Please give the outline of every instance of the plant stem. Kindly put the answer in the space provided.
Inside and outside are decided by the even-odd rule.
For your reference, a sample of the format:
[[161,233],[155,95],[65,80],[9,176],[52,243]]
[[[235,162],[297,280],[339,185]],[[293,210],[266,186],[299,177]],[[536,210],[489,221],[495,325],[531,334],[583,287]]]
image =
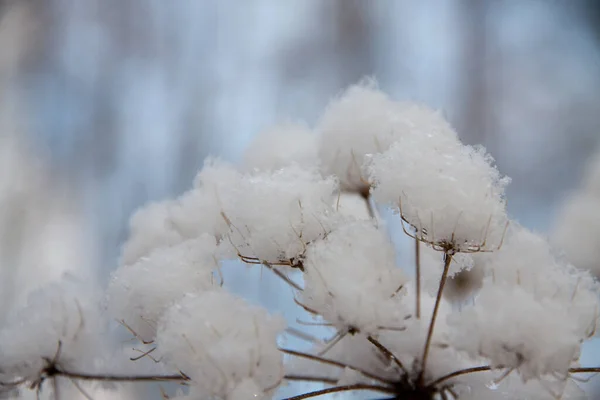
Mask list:
[[343,392],[364,390],[381,392],[382,393],[393,394],[392,389],[381,386],[374,385],[360,384],[356,384],[352,385],[347,385],[324,389],[307,393],[300,395],[287,398],[282,400],[301,400],[320,396],[332,393],[336,393]]
[[424,348],[422,361],[421,370],[419,374],[419,382],[423,384],[424,375],[427,363],[428,356],[438,311],[441,302],[443,291],[447,278],[450,265],[454,254],[448,251],[444,253],[444,269],[440,281],[439,288],[437,293],[436,300],[433,312],[431,318],[428,330],[428,334]]
[[83,380],[100,381],[127,382],[154,381],[178,381],[182,382],[187,381],[191,378],[181,374],[171,375],[112,375],[90,374],[67,371],[58,368],[53,375],[56,376],[61,376],[73,379]]
[[364,376],[370,379],[378,381],[384,384],[392,384],[392,383],[376,375],[370,373],[359,368],[353,367],[344,363],[329,359],[319,356],[311,354],[288,349],[282,348],[279,349],[282,353],[319,362],[325,364],[335,366],[343,369],[347,368],[358,372]]
[[375,219],[376,215],[375,210],[371,201],[370,188],[371,187],[366,187],[365,190],[361,190],[360,193],[361,196],[364,200],[366,204],[369,216],[371,219]]
[[371,336],[368,336],[368,340],[387,358],[391,361],[392,361],[407,375],[408,373],[399,359],[388,349],[377,340]]
[[438,385],[450,379],[458,376],[476,372],[488,371],[492,370],[490,366],[478,366],[480,367],[475,367],[458,370],[443,376],[428,384],[427,387],[433,387]]
[[338,382],[338,379],[334,379],[330,378],[314,376],[302,375],[285,375],[284,378],[285,380],[294,381],[318,382],[334,385]]
[[421,282],[420,259],[420,241],[415,237],[415,259],[416,281],[416,318],[420,320],[421,308]]
[[584,367],[580,368],[570,368],[569,371],[571,373],[600,373],[600,367]]

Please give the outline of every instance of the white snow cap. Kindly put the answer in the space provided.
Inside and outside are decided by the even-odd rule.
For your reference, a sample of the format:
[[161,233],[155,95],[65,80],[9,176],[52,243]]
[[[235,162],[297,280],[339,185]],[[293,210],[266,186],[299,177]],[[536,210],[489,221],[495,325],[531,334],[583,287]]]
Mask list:
[[578,333],[581,340],[587,339],[596,329],[600,310],[599,295],[599,285],[587,271],[582,271],[556,257],[548,242],[543,238],[515,223],[511,223],[511,227],[507,233],[505,242],[500,250],[492,253],[485,253],[472,255],[481,261],[487,275],[482,290],[497,284],[503,284],[521,287],[530,293],[537,299],[541,301],[548,299],[559,302],[568,312],[568,318],[563,323],[574,328]]
[[[492,163],[492,159],[483,148],[462,145],[445,121],[439,121],[439,113],[420,107],[407,107],[403,115],[408,120],[415,116],[413,127],[398,139],[387,151],[369,157],[366,167],[376,200],[393,205],[406,221],[416,229],[419,237],[437,244],[452,243],[456,251],[472,251],[480,248],[491,249],[497,247],[501,242],[507,219],[505,209],[504,190],[510,179],[502,178]],[[425,117],[430,114],[430,121]]]
[[130,218],[130,237],[123,247],[121,264],[128,265],[151,253],[155,248],[173,246],[186,240],[196,238],[205,233],[211,234],[218,239],[228,228],[221,215],[222,205],[218,199],[219,187],[226,185],[236,185],[235,180],[239,178],[239,173],[231,165],[216,159],[209,158],[205,162],[203,169],[197,175],[194,182],[194,188],[175,199],[151,204],[140,209]]
[[553,231],[552,239],[554,244],[565,252],[570,261],[579,268],[590,270],[596,277],[600,277],[600,156],[600,152],[589,162],[584,175],[582,184],[578,191],[572,194],[567,200],[558,214]]
[[352,328],[368,333],[374,332],[381,326],[392,327],[401,323],[406,313],[401,305],[400,300],[404,293],[399,292],[408,279],[401,269],[396,267],[394,249],[386,234],[379,230],[370,222],[352,222],[337,228],[324,239],[310,245],[307,252],[305,264],[305,288],[301,295],[303,300],[308,307],[319,311],[322,316],[341,330]]
[[132,265],[121,266],[113,275],[107,291],[109,312],[118,320],[122,320],[141,337],[145,342],[154,338],[157,322],[166,309],[186,293],[203,291],[212,288],[214,283],[213,272],[218,266],[215,257],[216,245],[214,236],[206,234],[198,238],[186,241],[175,246],[158,248]]
[[566,253],[567,258],[577,267],[588,270],[596,276],[600,278],[600,196],[594,197],[588,193],[582,192],[571,196],[558,215],[552,239],[555,244]]
[[166,313],[160,321],[157,337],[157,347],[166,361],[192,378],[192,385],[207,398],[240,399],[243,394],[255,394],[256,389],[260,389],[259,395],[274,390],[282,380],[283,372],[283,364],[282,355],[277,346],[277,336],[286,326],[282,318],[271,316],[262,308],[249,305],[243,300],[223,290],[216,290],[193,295],[188,295]]
[[455,345],[473,355],[487,356],[495,367],[503,366],[517,369],[524,379],[540,378],[544,375],[554,373],[565,375],[572,362],[578,358],[581,344],[596,331],[599,310],[598,285],[591,276],[556,258],[546,240],[516,224],[511,224],[504,244],[501,249],[493,253],[473,255],[483,267],[487,276],[473,306],[464,308],[449,319],[454,329]]
[[323,179],[316,169],[306,169],[294,164],[274,171],[255,172],[247,174],[241,174],[235,184],[223,185],[219,190],[219,197],[223,205],[223,214],[230,224],[229,239],[241,255],[275,263],[284,260],[297,259],[303,256],[307,244],[325,236],[330,229],[334,201],[337,190],[337,181],[331,177]]
[[337,98],[331,101],[316,127],[316,131],[320,134],[320,146],[319,153],[324,174],[328,175],[332,174],[338,176],[342,189],[350,191],[363,192],[368,186],[367,180],[361,170],[365,154],[385,151],[397,138],[401,134],[402,121],[398,119],[396,104],[385,94],[378,90],[376,82],[372,80],[367,80],[355,85],[351,86]]
[[137,210],[130,219],[129,225],[130,233],[130,237],[123,247],[121,259],[121,263],[126,265],[133,263],[152,252],[156,247],[169,246],[179,243],[184,240],[181,233],[176,230],[169,220],[170,214],[171,201],[164,201],[162,202],[152,203],[144,207]]
[[69,370],[89,370],[94,364],[94,359],[103,353],[107,346],[107,323],[101,313],[98,291],[71,277],[65,276],[60,282],[54,283],[32,293],[28,299],[26,306],[15,310],[11,313],[0,334],[0,381],[8,382],[23,378],[31,381],[37,379],[41,370],[47,366],[46,360],[58,361],[62,368]]
[[499,284],[481,291],[480,295],[476,298],[474,306],[466,308],[449,318],[449,322],[453,328],[454,339],[453,343],[457,349],[466,351],[473,357],[481,356],[489,358],[493,367],[517,369],[523,379],[541,378],[545,375],[556,373],[565,377],[572,362],[576,361],[579,356],[580,337],[575,326],[569,322],[568,310],[563,303],[547,299],[539,301],[530,293],[518,286]]
[[270,128],[258,134],[253,140],[247,149],[244,156],[244,166],[249,170],[257,169],[262,170],[275,170],[295,163],[303,167],[313,168],[318,165],[318,138],[307,126],[293,123],[285,123]]

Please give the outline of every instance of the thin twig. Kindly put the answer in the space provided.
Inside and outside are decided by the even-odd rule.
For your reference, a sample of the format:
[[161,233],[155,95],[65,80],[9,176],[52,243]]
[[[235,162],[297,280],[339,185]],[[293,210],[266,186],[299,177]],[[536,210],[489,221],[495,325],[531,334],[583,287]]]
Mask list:
[[427,388],[431,388],[436,386],[446,381],[455,377],[467,374],[476,372],[489,371],[492,369],[488,364],[487,366],[482,366],[469,368],[458,370],[443,376],[433,381],[426,386]]
[[345,337],[349,332],[350,331],[346,330],[344,331],[338,332],[330,339],[325,342],[326,344],[324,348],[322,349],[317,353],[319,356],[323,356]]
[[580,368],[571,368],[569,369],[569,373],[600,373],[600,367],[584,367]]
[[416,318],[420,320],[421,308],[421,282],[420,259],[420,241],[415,237],[415,259],[416,281]]
[[76,380],[71,378],[70,380],[71,382],[78,391],[88,400],[94,400],[92,396],[87,393]]
[[444,269],[440,281],[439,288],[437,293],[436,300],[433,312],[428,329],[428,333],[424,348],[421,369],[418,381],[423,382],[424,375],[427,363],[428,356],[431,342],[436,321],[439,306],[441,302],[443,291],[447,278],[450,265],[453,257],[453,253],[448,251],[444,253]]
[[303,291],[303,288],[300,286],[286,275],[275,267],[270,264],[271,263],[263,262],[263,266],[264,265],[270,270],[274,272],[275,274],[289,285],[295,289],[299,291]]
[[301,400],[320,396],[328,394],[335,393],[353,391],[358,391],[365,390],[378,392],[382,393],[393,394],[393,389],[381,386],[374,385],[360,384],[356,384],[352,385],[347,385],[324,389],[306,393],[300,395],[287,398],[282,400]]
[[180,382],[189,381],[190,378],[184,374],[164,375],[113,375],[91,374],[68,371],[60,369],[56,369],[53,374],[56,376],[61,376],[73,379],[81,380],[98,381],[129,382],[154,381],[169,381]]
[[368,212],[370,219],[376,219],[376,215],[375,210],[371,201],[371,197],[368,189],[365,191],[361,191],[360,194],[361,196],[364,200],[366,204]]
[[154,359],[150,354],[156,350],[158,348],[156,347],[153,348],[147,351],[143,351],[138,349],[132,349],[141,353],[143,353],[139,356],[135,357],[130,357],[130,361],[137,361],[147,356],[151,358],[153,361],[158,362],[158,360]]
[[54,400],[60,400],[61,398],[58,381],[56,377],[53,377],[52,380],[52,385],[54,397]]
[[391,361],[393,361],[405,374],[409,374],[405,368],[399,359],[388,349],[378,341],[378,340],[371,336],[368,336],[368,341],[372,343],[383,355]]
[[338,382],[338,379],[329,378],[325,377],[312,376],[304,375],[285,375],[284,378],[286,380],[295,381],[318,382],[334,385]]
[[333,360],[315,355],[310,354],[283,348],[278,349],[285,354],[286,354],[315,361],[345,369],[347,368],[360,373],[367,378],[375,380],[384,384],[389,385],[394,383],[359,368],[353,367],[344,363]]
[[296,337],[311,343],[321,345],[325,344],[322,340],[314,336],[302,331],[292,327],[285,328],[285,332]]

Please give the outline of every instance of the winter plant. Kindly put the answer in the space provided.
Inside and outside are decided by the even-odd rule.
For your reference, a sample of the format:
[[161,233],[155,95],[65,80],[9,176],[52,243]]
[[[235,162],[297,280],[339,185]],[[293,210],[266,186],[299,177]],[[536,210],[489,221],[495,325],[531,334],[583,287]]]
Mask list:
[[[434,400],[466,399],[585,399],[577,381],[600,368],[578,364],[582,344],[596,334],[599,313],[598,284],[589,273],[575,268],[556,255],[545,239],[508,218],[504,191],[510,180],[500,174],[483,147],[464,145],[442,115],[420,104],[395,102],[369,81],[351,87],[329,104],[314,130],[292,123],[280,125],[255,137],[241,168],[216,159],[207,160],[190,190],[177,198],[149,205],[134,214],[119,266],[103,294],[73,278],[44,289],[33,295],[25,308],[14,312],[0,334],[0,379],[5,391],[28,387],[60,397],[61,387],[74,386],[85,395],[88,382],[170,381],[182,385],[175,399],[241,400],[282,398],[277,389],[296,380],[313,384],[287,400],[310,399],[333,393],[356,393],[378,399]],[[292,303],[313,319],[297,327],[226,290],[221,264],[233,259],[276,275],[294,295]],[[415,264],[399,266],[397,251],[378,212],[389,208],[412,244]],[[123,331],[137,341],[126,364],[112,349],[106,327],[109,320],[118,320]],[[301,328],[318,324],[327,336],[314,338]],[[291,336],[306,340],[308,351],[288,345]]]
[[577,267],[589,270],[596,278],[600,277],[600,215],[598,211],[600,207],[600,152],[590,160],[584,174],[583,181],[578,189],[570,195],[560,211],[554,229],[553,240],[555,244],[565,251],[570,261]]

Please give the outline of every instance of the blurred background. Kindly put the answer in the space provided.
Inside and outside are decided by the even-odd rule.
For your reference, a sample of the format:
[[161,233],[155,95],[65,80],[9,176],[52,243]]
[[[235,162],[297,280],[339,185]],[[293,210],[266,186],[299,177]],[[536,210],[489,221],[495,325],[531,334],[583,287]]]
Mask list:
[[[417,100],[442,110],[467,144],[483,144],[495,158],[501,172],[513,178],[508,195],[509,213],[524,225],[548,234],[567,195],[578,187],[587,159],[600,149],[600,1],[594,0],[411,0],[282,0],[179,0],[0,0],[0,323],[9,306],[19,303],[30,290],[69,271],[83,272],[106,283],[127,234],[127,221],[134,209],[148,202],[176,196],[187,188],[209,153],[236,162],[255,133],[277,122],[300,119],[313,125],[330,98],[365,76],[375,76],[383,90],[397,100]],[[274,286],[259,280],[253,294],[280,308]],[[587,350],[583,361],[600,365],[600,352]]]

